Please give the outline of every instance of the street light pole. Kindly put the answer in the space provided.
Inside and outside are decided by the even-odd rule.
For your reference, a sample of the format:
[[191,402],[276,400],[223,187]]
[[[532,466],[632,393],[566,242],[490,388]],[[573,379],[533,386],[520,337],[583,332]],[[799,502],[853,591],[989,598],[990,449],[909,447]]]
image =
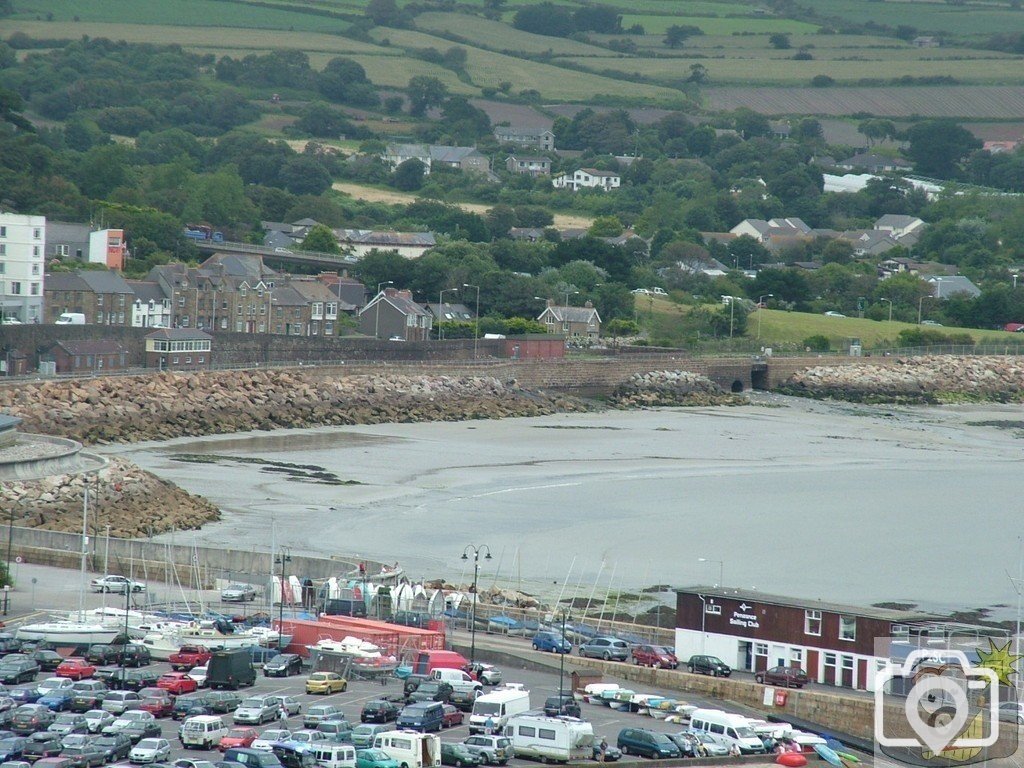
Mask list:
[[474,359],[477,359],[478,355],[479,325],[479,311],[480,289],[479,285],[463,284],[463,287],[468,288],[474,288],[476,291],[475,326],[474,333]]
[[759,340],[761,336],[761,329],[762,305],[763,299],[774,296],[774,294],[771,293],[759,296],[758,301],[758,322],[757,339]]
[[485,560],[491,560],[492,558],[489,547],[485,544],[481,545],[467,545],[464,550],[461,559],[464,560],[469,560],[469,553],[472,552],[474,564],[474,574],[472,592],[471,633],[471,655],[470,662],[471,668],[475,663],[475,642],[476,620],[476,612],[478,593],[477,589],[479,572],[479,561],[481,552],[485,553]]
[[889,306],[888,322],[892,323],[892,318],[893,304],[892,300],[887,298],[880,298],[880,302],[888,302]]
[[439,315],[443,315],[443,294],[446,292],[457,292],[459,288],[450,288],[446,289],[442,289],[439,293],[439,301],[438,310],[439,314],[438,321],[438,339],[443,341],[443,329],[440,324],[443,318]]
[[[564,662],[566,654],[564,648],[560,648],[559,690],[559,705],[560,711],[563,704],[564,676]],[[565,639],[566,617],[566,610],[563,606],[561,610],[561,637],[563,644]]]
[[283,627],[283,620],[284,598],[285,593],[284,586],[286,576],[285,571],[286,564],[291,561],[290,550],[286,547],[282,546],[280,555],[275,559],[275,563],[280,564],[281,581],[280,598],[278,637],[278,650],[283,651],[280,641],[284,634]]
[[934,297],[928,295],[924,295],[919,298],[918,323],[919,326],[922,321],[922,310],[923,300]]
[[393,285],[393,281],[389,281],[378,282],[377,289],[375,315],[375,338],[379,338],[379,320],[380,298],[381,287],[385,285]]
[[719,581],[717,585],[719,588],[723,587],[724,581],[724,560],[711,559],[700,557],[697,561],[704,563],[717,563],[719,566]]

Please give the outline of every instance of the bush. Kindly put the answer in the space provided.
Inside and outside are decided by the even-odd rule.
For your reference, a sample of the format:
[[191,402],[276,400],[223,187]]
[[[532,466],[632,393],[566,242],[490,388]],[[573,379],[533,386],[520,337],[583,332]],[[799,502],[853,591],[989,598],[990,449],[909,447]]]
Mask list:
[[825,75],[815,75],[810,82],[811,86],[816,87],[829,87],[835,84],[835,80],[829,76]]
[[969,334],[961,332],[948,333],[930,328],[905,329],[899,333],[898,340],[899,345],[910,347],[948,345],[973,346],[975,342],[974,338]]
[[819,334],[810,336],[804,339],[802,343],[805,349],[817,352],[827,352],[830,348],[830,341],[827,336]]

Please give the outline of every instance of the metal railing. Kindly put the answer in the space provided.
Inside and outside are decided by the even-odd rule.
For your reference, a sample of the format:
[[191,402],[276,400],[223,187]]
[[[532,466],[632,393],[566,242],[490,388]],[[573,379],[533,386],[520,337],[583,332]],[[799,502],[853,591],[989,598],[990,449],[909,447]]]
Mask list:
[[334,262],[348,266],[356,264],[359,259],[349,254],[335,254],[323,252],[296,250],[279,251],[271,247],[247,243],[229,241],[217,242],[209,240],[195,240],[197,247],[203,250],[224,251],[232,251],[257,254],[283,260],[302,260],[302,259]]

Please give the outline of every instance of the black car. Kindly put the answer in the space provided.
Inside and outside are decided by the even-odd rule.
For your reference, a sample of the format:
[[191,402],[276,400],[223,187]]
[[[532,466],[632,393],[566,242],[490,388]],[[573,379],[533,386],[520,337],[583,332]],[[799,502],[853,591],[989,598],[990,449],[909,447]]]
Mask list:
[[120,759],[126,759],[132,747],[132,743],[130,739],[127,735],[121,733],[100,735],[93,740],[93,745],[104,750],[105,758],[109,762]]
[[78,768],[97,768],[106,762],[106,750],[92,742],[86,742],[84,743],[66,747],[60,752],[60,757],[74,760],[74,765]]
[[159,721],[155,720],[143,720],[133,721],[124,728],[120,730],[120,733],[128,737],[133,745],[136,744],[144,738],[157,738],[161,737],[161,727]]
[[454,706],[464,712],[471,712],[476,699],[480,694],[480,689],[476,688],[468,688],[466,689],[457,689],[453,690],[448,703]]
[[13,634],[9,633],[0,633],[0,656],[5,656],[8,654],[15,653],[19,651],[22,645],[21,641],[17,640]]
[[23,753],[27,738],[14,736],[0,740],[0,762],[20,759]]
[[23,757],[31,762],[38,758],[58,756],[64,747],[60,735],[45,731],[33,733],[27,740],[23,749]]
[[146,687],[155,686],[160,676],[157,671],[145,669],[136,669],[127,671],[121,684],[121,688],[125,690],[138,691]]
[[302,658],[296,654],[280,654],[266,661],[263,667],[263,672],[266,677],[284,677],[301,674],[302,668]]
[[428,675],[411,674],[405,680],[403,686],[403,693],[406,698],[419,687],[420,684],[432,680]]
[[731,675],[731,669],[727,664],[717,657],[705,655],[697,655],[691,657],[688,663],[688,670],[692,673],[700,673],[715,676],[727,677]]
[[64,661],[64,657],[54,650],[38,649],[31,654],[31,658],[39,665],[41,671],[55,671],[60,664]]
[[142,645],[134,644],[128,644],[124,645],[114,646],[117,654],[116,663],[120,665],[134,667],[148,666],[151,662],[151,656],[148,648]]
[[23,656],[16,658],[12,655],[0,660],[0,683],[9,684],[15,684],[34,681],[40,669],[38,663],[31,659]]
[[119,658],[119,651],[113,646],[105,644],[94,644],[89,647],[85,655],[85,659],[90,663],[99,666],[113,665],[117,663]]
[[575,700],[573,694],[564,694],[548,697],[545,701],[543,709],[545,715],[551,717],[562,716],[581,717],[581,709]]
[[386,700],[373,700],[364,704],[360,716],[361,723],[386,723],[392,721],[397,720],[400,710],[397,704]]
[[182,720],[190,716],[201,714],[209,714],[213,711],[210,707],[210,693],[194,693],[180,696],[177,697],[172,708],[171,717],[175,720]]
[[420,684],[407,698],[408,702],[411,703],[434,701],[445,703],[449,701],[453,689],[451,685],[442,681],[430,680]]
[[102,681],[95,680],[83,680],[75,683],[72,690],[72,697],[70,703],[70,711],[78,713],[83,713],[92,709],[99,709],[105,696],[110,691]]

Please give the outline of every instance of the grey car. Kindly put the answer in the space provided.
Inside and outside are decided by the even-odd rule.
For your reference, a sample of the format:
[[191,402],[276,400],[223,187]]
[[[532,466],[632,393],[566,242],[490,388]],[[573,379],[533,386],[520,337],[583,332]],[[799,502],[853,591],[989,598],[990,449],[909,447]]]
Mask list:
[[623,640],[612,637],[596,637],[580,645],[578,650],[579,656],[602,659],[608,661],[627,661],[630,657],[630,645]]
[[221,591],[221,600],[225,602],[238,602],[255,601],[257,596],[257,592],[255,588],[246,584],[232,584]]

